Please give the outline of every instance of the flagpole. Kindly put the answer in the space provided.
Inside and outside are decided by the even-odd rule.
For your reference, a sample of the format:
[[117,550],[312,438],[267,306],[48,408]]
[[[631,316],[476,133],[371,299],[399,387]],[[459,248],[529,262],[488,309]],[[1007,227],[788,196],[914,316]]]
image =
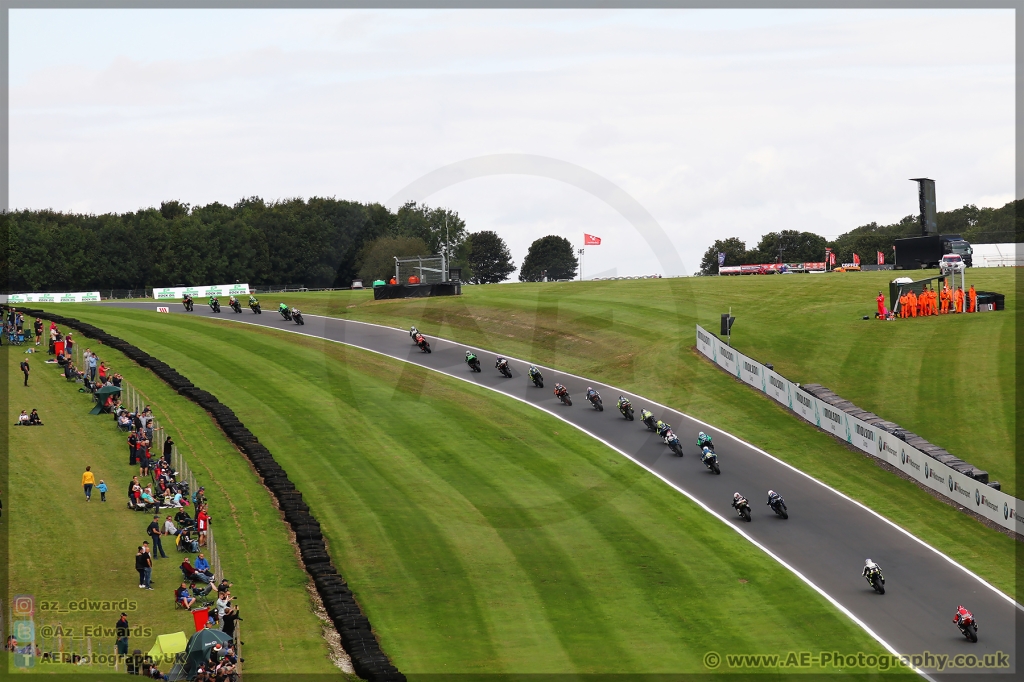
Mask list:
[[583,282],[583,262],[584,252],[585,252],[584,248],[579,248],[578,253],[580,257],[580,281]]

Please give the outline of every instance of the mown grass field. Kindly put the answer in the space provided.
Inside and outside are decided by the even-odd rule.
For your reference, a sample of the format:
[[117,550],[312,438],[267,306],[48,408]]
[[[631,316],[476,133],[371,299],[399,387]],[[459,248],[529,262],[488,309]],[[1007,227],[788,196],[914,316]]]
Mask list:
[[[170,559],[154,562],[153,591],[140,590],[133,560],[152,515],[126,510],[127,485],[138,469],[129,467],[125,435],[117,430],[111,417],[88,415],[93,401],[77,390],[80,384],[66,382],[55,365],[45,365],[46,352],[25,355],[22,348],[3,347],[8,370],[9,424],[14,423],[21,409],[39,409],[44,426],[9,428],[9,490],[4,490],[4,523],[9,523],[9,570],[11,594],[31,594],[36,601],[37,642],[44,651],[114,653],[114,637],[104,634],[88,635],[86,627],[113,627],[122,609],[128,613],[130,626],[144,628],[147,634],[130,637],[130,650],[150,651],[157,634],[195,631],[190,613],[174,608],[172,593],[182,577],[178,567],[182,558],[167,538],[163,544]],[[255,473],[212,423],[208,415],[117,352],[100,347],[98,353],[143,393],[208,491],[224,573],[231,580],[241,613],[246,672],[255,673],[304,672],[345,679],[329,658],[319,619],[313,612],[303,572],[279,514]],[[97,490],[86,504],[80,478],[87,464],[110,487],[104,504]],[[32,671],[109,673],[113,668],[40,665]],[[70,611],[69,603],[85,599],[112,602],[99,610]],[[24,387],[18,362],[28,356],[33,368],[28,388]],[[42,627],[63,627],[64,636],[43,638]]]
[[879,652],[879,646],[808,587],[694,504],[595,441],[528,406],[432,372],[341,345],[228,322],[84,305],[73,314],[131,341],[175,367],[231,406],[283,465],[322,524],[330,550],[398,668],[407,673],[702,673],[704,653],[840,649]]
[[[368,290],[290,294],[282,299],[312,314],[325,314],[406,328],[414,324],[422,330],[619,385],[682,410],[752,442],[875,509],[1014,595],[1014,543],[890,474],[717,369],[693,350],[695,323],[717,332],[720,313],[733,309],[733,345],[796,381],[822,383],[863,407],[899,423],[982,468],[1014,493],[1014,425],[1015,279],[1010,269],[970,270],[977,289],[1006,293],[1007,311],[925,318],[887,323],[860,319],[873,314],[877,292],[893,274],[888,272],[762,277],[693,278],[634,281],[466,286],[462,297],[375,301]],[[264,297],[266,307],[275,306],[280,296]],[[982,424],[968,431],[965,423]]]

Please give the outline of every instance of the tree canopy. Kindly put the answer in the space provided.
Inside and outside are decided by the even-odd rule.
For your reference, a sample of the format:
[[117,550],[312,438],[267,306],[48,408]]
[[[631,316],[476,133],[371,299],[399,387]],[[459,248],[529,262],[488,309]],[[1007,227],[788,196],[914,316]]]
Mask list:
[[535,241],[531,244],[528,253],[521,266],[519,277],[520,281],[531,282],[542,281],[545,270],[548,280],[569,279],[574,278],[577,272],[578,263],[572,244],[566,239],[559,236],[549,235]]
[[[718,273],[717,253],[726,252],[726,265],[756,264],[782,262],[819,262],[823,260],[826,246],[834,249],[838,263],[852,262],[854,252],[866,263],[874,263],[877,252],[883,252],[888,263],[893,261],[895,239],[920,235],[919,216],[909,215],[895,223],[883,226],[874,222],[855,228],[831,241],[814,233],[785,230],[765,234],[754,249],[746,250],[745,242],[735,237],[716,241],[705,252],[700,265],[700,274],[710,275]],[[997,209],[967,205],[959,209],[936,213],[939,234],[959,234],[970,243],[1007,243],[1024,241],[1024,200],[1017,200]]]
[[317,197],[267,202],[258,197],[248,197],[231,206],[217,203],[194,207],[179,201],[164,201],[160,206],[122,214],[89,215],[45,210],[3,212],[0,233],[8,243],[7,280],[10,291],[58,291],[247,282],[253,284],[291,284],[312,287],[348,286],[359,273],[365,245],[383,237],[419,239],[426,249],[421,253],[436,253],[445,242],[445,221],[456,267],[466,238],[465,222],[452,210],[409,203],[394,212],[381,205]]
[[497,283],[505,280],[515,269],[515,265],[512,260],[511,253],[503,239],[493,231],[482,231],[468,235],[467,241],[469,250],[467,258],[470,270],[466,280],[478,284]]

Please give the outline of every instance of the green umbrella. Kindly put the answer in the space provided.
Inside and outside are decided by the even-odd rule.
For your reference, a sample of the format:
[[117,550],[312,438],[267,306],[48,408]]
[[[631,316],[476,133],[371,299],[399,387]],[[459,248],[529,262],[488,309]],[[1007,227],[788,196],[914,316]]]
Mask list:
[[95,415],[103,413],[103,405],[107,397],[112,394],[121,394],[121,387],[111,385],[109,386],[104,386],[95,393],[97,401],[96,406],[89,413]]
[[183,654],[178,654],[178,662],[167,675],[170,680],[191,679],[195,677],[198,667],[208,660],[213,646],[218,643],[225,645],[231,641],[231,637],[219,630],[206,628],[197,632],[189,639],[187,647]]

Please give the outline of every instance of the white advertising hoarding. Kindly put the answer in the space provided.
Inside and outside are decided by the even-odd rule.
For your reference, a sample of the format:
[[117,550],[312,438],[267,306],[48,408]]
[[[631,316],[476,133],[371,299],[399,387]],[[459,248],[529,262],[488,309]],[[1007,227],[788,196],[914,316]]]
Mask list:
[[1024,521],[1016,515],[1017,499],[977,481],[932,458],[893,435],[848,414],[832,405],[825,403],[775,372],[737,351],[698,325],[696,345],[700,352],[723,369],[785,406],[807,421],[867,453],[884,460],[914,479],[961,505],[1011,530],[1024,533]]
[[97,290],[96,292],[45,293],[10,294],[7,298],[8,304],[41,303],[71,303],[101,301],[100,294]]
[[153,297],[158,300],[181,299],[187,293],[196,298],[215,296],[231,296],[248,295],[250,291],[248,284],[232,284],[184,287],[174,287],[154,288]]

